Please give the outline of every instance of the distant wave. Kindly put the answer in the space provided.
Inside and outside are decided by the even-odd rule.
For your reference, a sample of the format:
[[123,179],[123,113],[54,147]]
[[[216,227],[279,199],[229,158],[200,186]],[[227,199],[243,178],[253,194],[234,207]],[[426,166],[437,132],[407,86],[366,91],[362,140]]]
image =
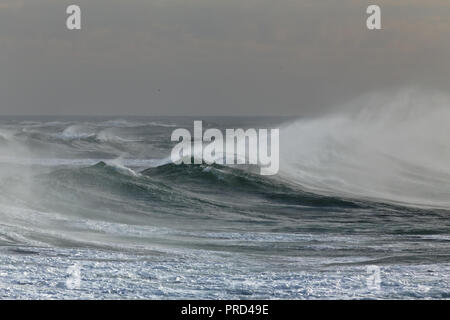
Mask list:
[[2,129],[0,129],[0,139],[6,141],[8,141],[12,139],[16,133],[14,130]]
[[99,126],[110,127],[119,127],[117,128],[123,127],[127,128],[138,127],[150,126],[169,127],[176,127],[177,125],[173,123],[168,123],[153,121],[149,122],[141,121],[133,121],[122,119],[117,119],[113,120],[110,120],[102,122],[98,124]]
[[95,129],[86,125],[72,125],[68,127],[62,132],[62,133],[60,137],[65,140],[86,139],[92,138],[96,136]]
[[121,137],[110,129],[104,129],[98,130],[98,128],[93,126],[85,125],[71,125],[64,130],[61,134],[54,134],[53,137],[61,139],[66,141],[83,140],[95,142],[95,141],[100,142],[122,143],[135,142],[141,142],[143,139],[129,139]]
[[177,124],[175,124],[171,123],[171,124],[159,122],[150,122],[149,124],[153,126],[165,127],[169,127],[169,128],[173,127],[177,127]]

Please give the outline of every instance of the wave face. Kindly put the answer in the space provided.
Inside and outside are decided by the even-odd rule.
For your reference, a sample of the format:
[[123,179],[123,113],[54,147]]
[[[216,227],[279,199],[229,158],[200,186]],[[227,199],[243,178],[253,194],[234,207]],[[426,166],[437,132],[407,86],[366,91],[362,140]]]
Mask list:
[[[450,117],[447,98],[407,92],[392,96],[375,95],[353,102],[332,115],[312,119],[246,118],[207,118],[203,127],[218,128],[281,128],[281,170],[279,175],[271,177],[260,176],[258,168],[214,165],[174,165],[168,161],[172,146],[170,135],[175,127],[192,129],[194,119],[188,118],[4,118],[0,121],[0,296],[11,298],[291,298],[448,298],[449,284],[443,280],[450,270],[448,200],[450,159],[447,124]],[[366,283],[368,265],[380,267],[382,284],[379,290],[369,289]],[[80,268],[81,286],[75,290],[67,288],[66,281],[74,264]]]

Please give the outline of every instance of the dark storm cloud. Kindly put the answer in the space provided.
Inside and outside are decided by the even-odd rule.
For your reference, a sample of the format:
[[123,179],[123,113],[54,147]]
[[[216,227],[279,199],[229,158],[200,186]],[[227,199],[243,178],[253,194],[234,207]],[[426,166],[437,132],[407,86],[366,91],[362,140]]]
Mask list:
[[[450,2],[443,0],[420,1],[292,0],[97,0],[63,1],[41,0],[0,0],[0,114],[177,115],[251,115],[308,114],[325,110],[341,102],[367,92],[412,85],[450,91],[448,77],[450,73]],[[365,29],[366,7],[375,2],[382,7],[383,31],[369,31]],[[82,8],[82,31],[68,31],[65,26],[66,7],[74,2]]]

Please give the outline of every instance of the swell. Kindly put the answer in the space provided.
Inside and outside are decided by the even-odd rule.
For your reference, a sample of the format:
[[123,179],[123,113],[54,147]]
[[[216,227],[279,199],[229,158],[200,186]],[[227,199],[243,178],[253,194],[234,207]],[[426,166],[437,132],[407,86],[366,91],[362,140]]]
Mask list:
[[287,204],[325,207],[356,207],[356,203],[337,197],[329,197],[303,191],[299,188],[294,188],[283,181],[279,179],[265,177],[258,174],[260,168],[248,167],[240,168],[236,167],[224,166],[215,164],[211,165],[177,165],[170,163],[164,165],[142,171],[142,175],[156,181],[165,181],[171,184],[184,187],[191,190],[196,187],[200,189],[205,194],[232,194],[238,196],[254,195],[259,196],[267,201]]
[[[137,172],[120,165],[100,162],[93,166],[52,170],[28,178],[16,176],[8,181],[8,187],[3,186],[0,204],[0,242],[7,245],[20,243],[35,246],[52,245],[68,247],[76,246],[139,251],[165,247],[188,247],[213,246],[207,239],[221,233],[237,232],[244,234],[252,233],[315,234],[325,235],[381,232],[385,234],[418,235],[439,235],[448,233],[445,223],[448,212],[411,209],[384,204],[334,196],[327,196],[305,191],[294,184],[275,178],[264,177],[245,169],[219,166],[167,164]],[[232,250],[221,245],[222,250]]]
[[48,244],[59,246],[80,246],[129,249],[159,245],[194,246],[196,241],[189,243],[179,238],[179,231],[200,234],[211,231],[231,230],[247,232],[250,225],[254,231],[275,231],[288,224],[298,215],[298,208],[321,208],[325,210],[347,210],[360,207],[355,203],[338,198],[327,197],[301,192],[293,189],[279,181],[265,178],[244,170],[220,166],[179,166],[168,164],[138,172],[122,166],[101,162],[88,167],[58,169],[30,176],[14,175],[10,180],[2,179],[9,186],[3,185],[0,203],[0,242],[5,245],[18,244],[41,246]]
[[[175,208],[183,208],[193,213],[200,214],[205,211],[205,204],[213,213],[215,208],[235,210],[241,206],[248,206],[250,200],[257,205],[262,204],[302,206],[329,208],[357,208],[363,206],[355,202],[337,197],[329,197],[304,191],[289,185],[278,179],[273,179],[261,176],[248,170],[217,165],[177,165],[170,163],[137,172],[123,166],[112,163],[100,162],[93,166],[78,168],[61,169],[36,177],[35,183],[43,188],[47,194],[39,197],[41,199],[48,199],[47,205],[52,205],[58,197],[70,195],[81,195],[75,199],[74,204],[78,206],[84,201],[91,198],[91,203],[82,206],[95,207],[95,202],[101,200],[101,206],[110,207],[114,203],[122,203],[134,209],[142,205],[147,208],[141,211],[148,215],[156,213],[160,210],[171,212]],[[62,202],[67,203],[66,199]]]

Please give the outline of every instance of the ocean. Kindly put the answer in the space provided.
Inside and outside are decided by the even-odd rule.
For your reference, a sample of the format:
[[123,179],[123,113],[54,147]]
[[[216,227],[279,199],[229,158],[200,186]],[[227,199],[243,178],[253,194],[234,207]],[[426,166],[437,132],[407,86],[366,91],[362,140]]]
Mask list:
[[[420,113],[398,110],[388,113],[363,113],[313,118],[148,117],[1,117],[0,123],[0,298],[7,299],[390,299],[445,299],[450,297],[450,148],[448,122],[450,115],[447,111]],[[203,120],[205,128],[280,128],[280,172],[273,176],[262,176],[246,166],[200,165],[174,165],[170,160],[172,131],[178,128],[192,128],[194,120]]]

